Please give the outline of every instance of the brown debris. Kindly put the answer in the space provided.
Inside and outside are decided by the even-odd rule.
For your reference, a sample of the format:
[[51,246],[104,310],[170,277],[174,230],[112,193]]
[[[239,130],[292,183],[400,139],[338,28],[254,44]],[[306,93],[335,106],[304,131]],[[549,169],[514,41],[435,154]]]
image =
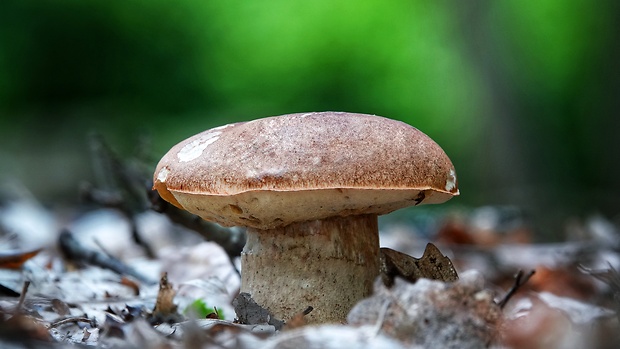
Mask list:
[[177,307],[174,302],[174,298],[176,294],[172,284],[168,282],[167,273],[164,272],[160,280],[159,290],[155,306],[152,313],[154,322],[167,322],[175,320],[179,320],[180,316],[177,312]]
[[167,273],[164,272],[160,280],[159,292],[157,298],[155,307],[153,311],[154,313],[169,314],[176,312],[177,306],[173,302],[175,292],[172,284],[168,282]]
[[536,273],[531,279],[527,286],[531,289],[538,292],[550,292],[559,296],[568,297],[583,300],[589,299],[595,292],[594,280],[579,272],[576,267],[553,268],[542,266],[538,268]]
[[436,246],[429,242],[421,258],[415,258],[403,253],[387,248],[380,248],[380,271],[382,280],[387,287],[393,286],[395,276],[401,277],[411,282],[415,282],[421,278],[425,278],[449,282],[458,280],[458,275],[450,259],[442,254]]
[[298,313],[286,322],[286,325],[284,326],[284,330],[289,330],[306,326],[307,323],[305,319],[305,316],[310,313],[313,309],[310,305],[307,309],[302,312]]
[[535,274],[535,270],[530,271],[527,275],[524,276],[523,272],[524,271],[520,270],[515,277],[515,280],[513,285],[502,299],[498,304],[502,310],[508,302],[517,291],[520,288]]
[[7,269],[17,269],[21,268],[24,263],[31,258],[37,255],[42,249],[38,248],[40,249],[21,251],[23,250],[11,251],[4,251],[0,252],[0,268]]
[[69,315],[71,311],[69,305],[63,301],[59,299],[56,298],[51,300],[51,306],[52,308],[58,315],[63,316]]
[[90,264],[111,270],[121,275],[128,275],[148,284],[151,284],[155,282],[118,259],[114,257],[97,250],[89,249],[79,242],[72,233],[67,230],[63,230],[60,234],[58,241],[59,241],[60,248],[66,258],[72,261],[83,264]]
[[94,321],[86,317],[82,317],[81,316],[77,317],[71,317],[62,319],[55,321],[49,325],[49,328],[53,328],[62,326],[66,324],[73,323],[87,323],[94,327],[96,325]]
[[206,318],[209,319],[219,319],[220,317],[219,311],[218,311],[217,307],[214,306],[213,309],[214,311],[206,315]]
[[139,296],[140,294],[140,287],[139,283],[125,276],[123,276],[120,281],[121,284],[125,286],[127,286],[133,290],[135,296]]
[[53,342],[48,329],[48,328],[35,318],[27,315],[17,314],[5,320],[0,316],[0,337],[1,339],[0,344],[6,341],[21,343],[42,342]]

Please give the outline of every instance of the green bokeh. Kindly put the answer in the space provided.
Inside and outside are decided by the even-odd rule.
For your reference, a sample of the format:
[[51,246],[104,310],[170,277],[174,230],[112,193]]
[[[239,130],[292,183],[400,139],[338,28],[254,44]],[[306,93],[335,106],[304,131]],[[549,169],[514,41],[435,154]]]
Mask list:
[[25,0],[0,3],[0,131],[3,141],[0,157],[12,165],[0,175],[17,177],[40,196],[50,201],[69,194],[79,179],[91,176],[85,146],[87,132],[100,131],[120,152],[129,152],[141,134],[152,137],[153,161],[177,141],[207,128],[229,122],[301,111],[341,110],[376,114],[406,121],[430,135],[444,148],[456,164],[465,204],[577,204],[584,193],[597,193],[587,204],[616,213],[620,165],[608,163],[620,147],[616,139],[619,51],[614,41],[620,9],[612,0],[593,3],[585,0],[501,1],[462,2],[458,1],[324,1],[297,2],[276,0],[258,2],[201,0],[124,2],[63,0],[51,2]]

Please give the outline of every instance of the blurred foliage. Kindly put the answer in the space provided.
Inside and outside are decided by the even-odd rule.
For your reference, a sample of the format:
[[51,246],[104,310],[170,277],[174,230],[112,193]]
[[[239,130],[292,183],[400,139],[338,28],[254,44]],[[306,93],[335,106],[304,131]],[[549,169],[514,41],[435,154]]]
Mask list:
[[615,161],[620,145],[615,134],[620,128],[617,118],[619,49],[617,43],[620,7],[615,0],[593,2],[586,0],[464,1],[446,0],[432,2],[405,0],[314,1],[296,2],[277,0],[254,2],[235,0],[124,1],[120,2],[64,0],[50,2],[31,0],[7,0],[0,3],[0,133],[6,145],[0,152],[0,158],[13,165],[8,172],[48,198],[66,192],[79,177],[88,176],[84,136],[93,129],[102,133],[115,145],[128,153],[140,134],[153,139],[153,164],[171,145],[192,134],[223,123],[294,112],[336,110],[370,113],[402,120],[422,129],[444,147],[456,165],[465,204],[503,203],[525,205],[533,203],[600,203],[600,209],[617,208],[620,167]]
[[226,319],[223,312],[215,307],[209,307],[203,299],[197,299],[192,303],[190,304],[184,309],[183,313],[187,316],[197,319],[204,319],[209,317],[212,318],[216,318],[222,320]]

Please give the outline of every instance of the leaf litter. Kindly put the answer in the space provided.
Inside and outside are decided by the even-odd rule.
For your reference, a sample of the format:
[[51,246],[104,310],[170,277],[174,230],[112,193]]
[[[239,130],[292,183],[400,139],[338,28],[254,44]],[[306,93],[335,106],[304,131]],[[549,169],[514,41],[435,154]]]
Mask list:
[[[295,315],[286,323],[274,318],[247,294],[239,294],[239,255],[244,242],[242,230],[217,227],[166,205],[153,196],[140,161],[120,159],[99,137],[93,139],[95,165],[100,174],[98,184],[82,184],[84,203],[70,213],[50,210],[39,203],[24,189],[15,184],[0,193],[0,348],[51,348],[86,347],[115,348],[407,348],[582,348],[617,348],[620,311],[619,264],[620,239],[617,226],[599,215],[569,222],[565,242],[536,243],[531,230],[513,209],[488,207],[435,217],[424,237],[395,224],[382,226],[382,276],[376,279],[374,293],[351,309],[347,323],[305,326],[304,317],[312,307]],[[436,241],[436,245],[421,245],[419,241]],[[197,304],[210,311],[192,311]]]

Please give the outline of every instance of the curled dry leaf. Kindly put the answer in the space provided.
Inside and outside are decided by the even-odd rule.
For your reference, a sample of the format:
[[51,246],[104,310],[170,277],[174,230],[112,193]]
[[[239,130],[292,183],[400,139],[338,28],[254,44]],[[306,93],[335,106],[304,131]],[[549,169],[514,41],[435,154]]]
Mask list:
[[415,258],[403,253],[387,248],[380,248],[380,271],[383,282],[386,286],[391,287],[394,283],[394,278],[397,276],[405,279],[411,282],[416,282],[419,278],[424,278],[448,282],[455,281],[458,279],[458,275],[450,259],[442,254],[436,246],[429,242],[421,258]]
[[160,280],[160,284],[156,302],[153,312],[153,316],[156,323],[157,322],[171,320],[178,318],[180,316],[177,312],[177,307],[174,303],[174,298],[176,293],[174,289],[172,284],[168,282],[167,273],[164,272]]

